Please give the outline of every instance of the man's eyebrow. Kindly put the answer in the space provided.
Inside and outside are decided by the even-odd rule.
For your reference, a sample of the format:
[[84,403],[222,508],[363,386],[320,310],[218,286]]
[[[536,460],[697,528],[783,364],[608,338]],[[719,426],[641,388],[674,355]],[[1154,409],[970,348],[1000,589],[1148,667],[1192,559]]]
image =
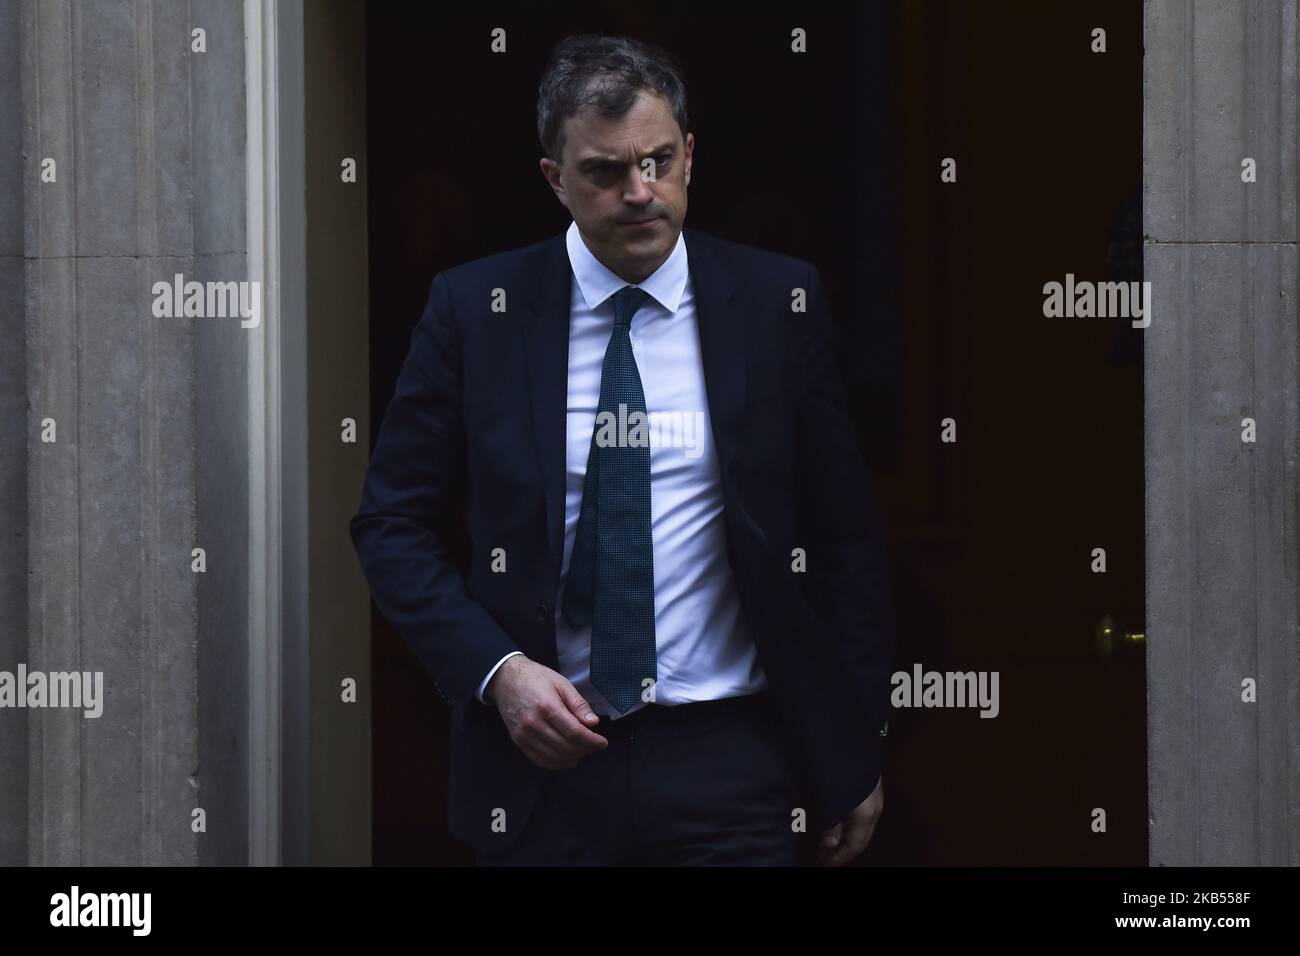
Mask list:
[[[579,167],[583,169],[602,164],[611,164],[616,165],[624,163],[622,157],[598,155],[587,157],[579,161]],[[652,157],[666,152],[671,154],[675,149],[675,144],[670,141],[646,152],[645,157]]]

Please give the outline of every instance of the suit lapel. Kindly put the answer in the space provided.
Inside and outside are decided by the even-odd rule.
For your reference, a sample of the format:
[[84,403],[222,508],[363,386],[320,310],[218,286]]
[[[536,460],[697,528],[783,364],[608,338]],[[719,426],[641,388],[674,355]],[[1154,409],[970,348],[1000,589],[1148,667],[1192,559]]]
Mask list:
[[557,585],[562,560],[564,535],[563,528],[567,457],[568,354],[572,273],[563,232],[545,244],[530,295],[524,303],[530,314],[525,323],[525,346],[536,460],[541,475],[545,506],[548,552],[552,561],[552,575]]
[[[535,452],[544,495],[548,551],[555,585],[562,567],[567,453],[568,354],[572,274],[563,232],[543,245],[535,276],[526,281],[524,336]],[[731,427],[744,405],[746,352],[744,316],[733,302],[736,282],[721,263],[707,235],[686,228],[685,233],[691,281],[695,297],[702,361],[714,441],[725,490],[729,488],[740,447],[731,439]]]
[[732,439],[733,427],[745,403],[747,350],[744,317],[734,300],[735,281],[718,257],[710,237],[691,229],[685,229],[691,280],[695,298],[703,369],[714,441],[724,488],[728,490],[740,449]]

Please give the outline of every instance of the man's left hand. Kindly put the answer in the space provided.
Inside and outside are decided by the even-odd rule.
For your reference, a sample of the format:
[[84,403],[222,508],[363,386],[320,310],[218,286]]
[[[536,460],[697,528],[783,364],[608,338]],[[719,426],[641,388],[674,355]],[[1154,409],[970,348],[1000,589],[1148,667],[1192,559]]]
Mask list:
[[823,834],[819,850],[819,862],[824,866],[842,866],[861,854],[870,841],[883,808],[883,775],[872,793],[842,821]]

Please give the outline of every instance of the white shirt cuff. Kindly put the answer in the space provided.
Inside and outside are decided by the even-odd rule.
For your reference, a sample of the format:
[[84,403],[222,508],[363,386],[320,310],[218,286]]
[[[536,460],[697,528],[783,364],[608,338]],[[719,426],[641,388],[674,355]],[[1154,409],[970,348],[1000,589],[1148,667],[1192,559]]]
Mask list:
[[486,706],[494,706],[485,700],[484,695],[487,686],[496,672],[508,658],[518,655],[523,654],[522,650],[506,654],[488,673],[479,686],[476,695],[478,701]]

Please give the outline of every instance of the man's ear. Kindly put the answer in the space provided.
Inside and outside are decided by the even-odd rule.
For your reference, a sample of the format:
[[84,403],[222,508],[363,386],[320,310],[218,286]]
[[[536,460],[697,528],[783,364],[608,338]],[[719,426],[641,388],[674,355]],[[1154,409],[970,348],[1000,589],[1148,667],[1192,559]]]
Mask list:
[[562,181],[561,168],[558,163],[544,156],[539,162],[540,169],[544,177],[555,193],[561,204],[568,208],[566,191]]

